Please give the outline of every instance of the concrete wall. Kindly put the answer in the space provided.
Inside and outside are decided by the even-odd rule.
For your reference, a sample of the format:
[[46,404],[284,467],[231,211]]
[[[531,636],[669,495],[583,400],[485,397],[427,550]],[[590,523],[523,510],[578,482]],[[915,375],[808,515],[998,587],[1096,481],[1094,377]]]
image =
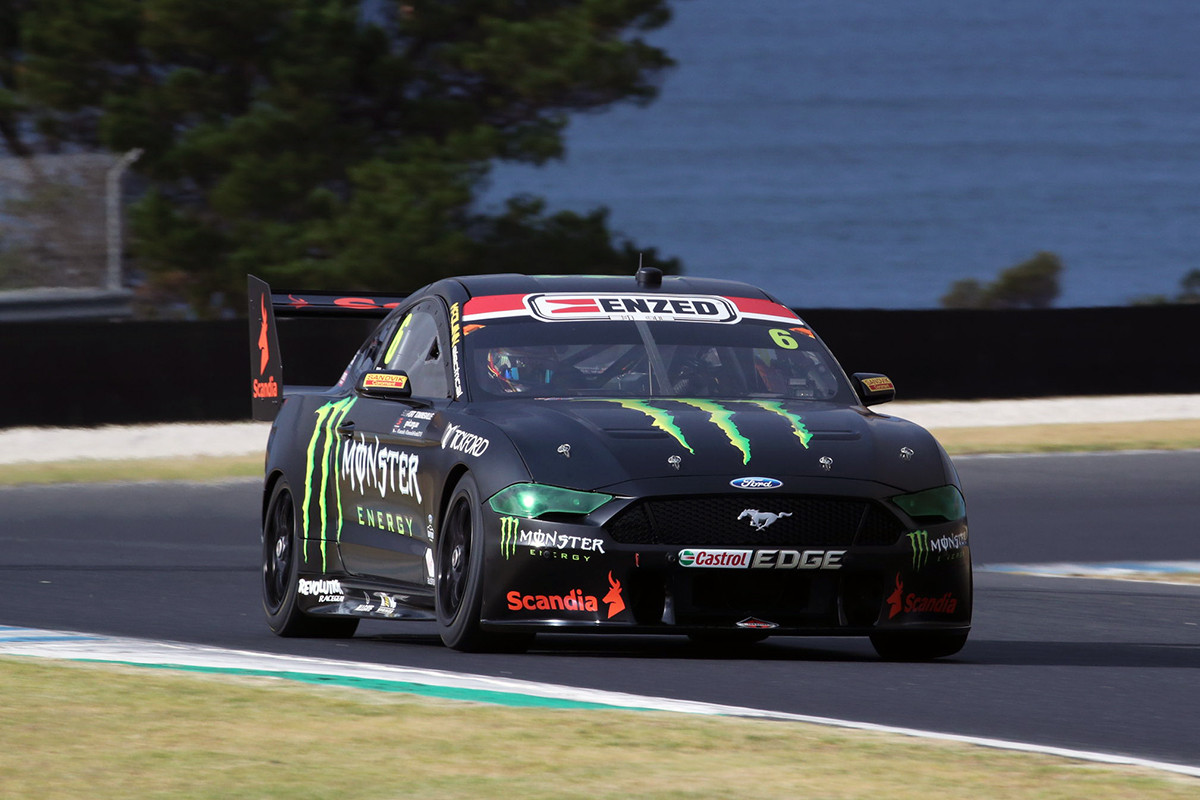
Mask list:
[[[965,399],[1158,393],[1200,393],[1200,305],[1003,311],[903,311],[830,309],[798,310],[832,349],[848,372],[885,372],[896,382],[898,399]],[[83,425],[190,420],[233,420],[249,418],[250,337],[245,320],[209,322],[85,321],[1,323],[0,333],[0,428],[22,425]],[[283,320],[279,323],[286,384],[332,384],[375,323],[368,320]]]

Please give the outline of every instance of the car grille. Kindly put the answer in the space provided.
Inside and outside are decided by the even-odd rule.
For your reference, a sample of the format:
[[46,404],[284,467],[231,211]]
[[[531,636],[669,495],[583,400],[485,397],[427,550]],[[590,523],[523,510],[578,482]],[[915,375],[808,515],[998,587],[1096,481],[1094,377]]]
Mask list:
[[[895,543],[904,531],[900,521],[882,507],[869,500],[858,498],[781,495],[759,499],[740,494],[697,497],[653,498],[636,501],[617,514],[605,527],[615,541],[626,544],[663,545],[687,545],[848,547],[856,542],[861,545],[889,545]],[[776,519],[760,529],[753,524],[752,514],[744,514],[747,510],[779,515]]]

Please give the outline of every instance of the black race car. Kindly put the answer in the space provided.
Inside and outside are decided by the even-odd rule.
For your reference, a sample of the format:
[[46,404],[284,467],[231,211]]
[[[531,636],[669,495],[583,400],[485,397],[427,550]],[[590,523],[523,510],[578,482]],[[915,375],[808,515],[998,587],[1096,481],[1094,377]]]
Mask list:
[[[700,641],[739,643],[777,635],[866,635],[884,658],[915,659],[952,655],[965,644],[971,621],[972,581],[965,505],[954,466],[933,436],[915,424],[867,409],[895,397],[892,381],[876,373],[847,377],[811,327],[761,289],[730,281],[663,276],[645,268],[634,277],[489,275],[442,280],[403,298],[272,293],[266,283],[249,277],[252,392],[255,418],[273,420],[266,457],[263,502],[263,601],[269,628],[282,636],[351,636],[360,619],[434,619],[444,644],[459,650],[526,649],[537,632],[686,634]],[[297,314],[369,313],[383,318],[332,388],[284,388],[274,309]]]

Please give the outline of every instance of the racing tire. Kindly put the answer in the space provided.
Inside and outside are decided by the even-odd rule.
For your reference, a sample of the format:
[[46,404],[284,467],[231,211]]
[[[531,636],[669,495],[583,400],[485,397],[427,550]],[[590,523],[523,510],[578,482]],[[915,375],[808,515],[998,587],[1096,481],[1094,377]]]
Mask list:
[[885,660],[894,661],[924,661],[954,655],[962,649],[969,635],[963,632],[915,631],[890,631],[871,634],[870,641],[879,656]]
[[482,631],[480,623],[483,593],[485,553],[484,548],[485,539],[479,492],[475,479],[468,472],[455,486],[443,520],[436,545],[436,566],[435,607],[440,638],[448,648],[466,652],[502,651],[520,652],[528,648],[534,638],[533,634],[498,634]]
[[275,634],[284,637],[345,638],[353,636],[360,620],[354,618],[320,617],[306,615],[298,607],[298,580],[303,544],[302,532],[298,529],[294,498],[286,481],[281,479],[273,488],[264,522],[262,538],[263,604],[268,626]]

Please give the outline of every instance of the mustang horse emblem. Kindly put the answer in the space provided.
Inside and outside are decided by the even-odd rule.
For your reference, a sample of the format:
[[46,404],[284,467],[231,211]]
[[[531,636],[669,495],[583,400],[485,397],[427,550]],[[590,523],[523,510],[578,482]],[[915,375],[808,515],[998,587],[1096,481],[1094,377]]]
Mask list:
[[782,517],[787,517],[792,516],[792,512],[783,512],[779,513],[765,512],[754,509],[744,509],[738,517],[739,521],[748,517],[752,526],[757,530],[762,530],[769,526]]

